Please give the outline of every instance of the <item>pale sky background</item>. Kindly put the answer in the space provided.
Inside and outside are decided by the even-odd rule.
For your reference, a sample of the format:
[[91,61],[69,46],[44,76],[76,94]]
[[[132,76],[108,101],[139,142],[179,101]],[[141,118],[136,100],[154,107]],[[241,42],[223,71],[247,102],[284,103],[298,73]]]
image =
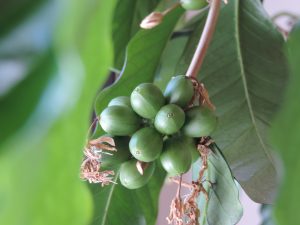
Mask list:
[[[240,199],[243,205],[244,213],[242,219],[237,225],[260,225],[261,223],[260,215],[259,211],[260,209],[260,205],[254,202],[250,199],[248,197],[243,191],[240,195]],[[271,16],[281,12],[290,12],[300,16],[300,0],[265,0],[264,3],[266,10]],[[159,217],[156,225],[167,225],[166,219],[165,219],[169,211],[169,207],[171,200],[174,196],[176,192],[176,186],[172,184],[166,184],[161,193],[160,204]],[[279,25],[288,29],[286,18],[281,19],[277,21]]]

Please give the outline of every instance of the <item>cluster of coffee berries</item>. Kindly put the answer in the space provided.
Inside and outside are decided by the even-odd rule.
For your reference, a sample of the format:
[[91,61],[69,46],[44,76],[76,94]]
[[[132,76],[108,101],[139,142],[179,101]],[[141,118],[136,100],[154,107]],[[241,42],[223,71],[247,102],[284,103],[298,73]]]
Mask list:
[[[122,185],[130,189],[138,188],[146,184],[154,173],[155,165],[155,160],[159,159],[164,169],[172,176],[175,176],[187,172],[191,166],[192,162],[198,158],[199,154],[196,148],[196,141],[201,137],[208,136],[215,128],[217,123],[217,119],[213,112],[207,107],[191,104],[194,98],[195,90],[192,80],[185,76],[181,75],[172,78],[168,84],[164,93],[152,83],[143,83],[137,86],[132,92],[130,97],[122,96],[112,99],[105,110],[100,114],[100,124],[104,131],[114,139],[117,152],[112,155],[103,154],[101,158],[101,166],[108,167],[122,163],[120,170],[120,181]],[[144,167],[142,172],[137,169],[137,162],[142,162]]]

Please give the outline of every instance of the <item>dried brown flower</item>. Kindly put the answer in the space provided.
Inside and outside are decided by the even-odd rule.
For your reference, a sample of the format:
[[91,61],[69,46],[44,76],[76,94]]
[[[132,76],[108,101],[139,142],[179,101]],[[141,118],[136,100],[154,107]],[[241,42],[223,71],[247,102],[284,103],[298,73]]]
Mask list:
[[94,139],[89,141],[84,149],[84,153],[85,157],[81,165],[80,172],[80,178],[84,180],[86,180],[90,183],[100,183],[102,186],[107,185],[111,183],[115,183],[113,180],[114,171],[110,170],[102,171],[100,171],[101,163],[100,164],[101,159],[101,155],[103,150],[113,151],[117,151],[115,147],[115,144],[113,138],[109,137],[99,137],[101,138]]
[[195,93],[189,105],[189,107],[191,107],[196,99],[198,99],[200,105],[206,106],[212,110],[215,110],[215,107],[211,101],[209,97],[208,91],[206,89],[203,83],[200,83],[197,79],[192,77],[188,77],[192,82],[194,87],[194,91]]

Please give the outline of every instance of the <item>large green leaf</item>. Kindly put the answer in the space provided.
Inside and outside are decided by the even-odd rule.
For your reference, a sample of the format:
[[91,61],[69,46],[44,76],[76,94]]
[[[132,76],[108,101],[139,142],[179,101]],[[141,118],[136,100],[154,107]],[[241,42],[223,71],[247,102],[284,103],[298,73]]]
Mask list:
[[[277,184],[277,173],[268,138],[268,130],[272,119],[280,104],[287,77],[285,58],[282,50],[284,42],[282,36],[276,29],[269,19],[261,4],[258,0],[231,0],[222,10],[213,40],[209,48],[201,71],[198,77],[207,87],[213,102],[216,106],[216,112],[219,118],[219,125],[217,131],[212,135],[222,150],[232,170],[233,174],[247,193],[254,201],[264,203],[271,203],[275,195]],[[185,73],[204,25],[204,19],[199,21],[199,26],[191,37],[181,61],[178,69],[179,73]]]
[[161,90],[165,90],[165,87],[172,77],[176,75],[176,63],[180,58],[188,39],[188,36],[180,36],[169,41],[162,55],[160,65],[157,71],[157,75],[155,78],[154,82]]
[[150,0],[146,1],[140,0],[133,0],[129,1],[119,0],[117,3],[114,13],[113,24],[113,31],[112,35],[114,46],[114,56],[115,66],[117,69],[121,69],[125,58],[125,53],[126,47],[130,40],[136,33],[139,29],[139,25],[143,18],[153,11],[158,4],[159,0]]
[[[31,115],[25,126],[15,131],[14,135],[10,135],[10,139],[1,145],[1,149],[10,150],[2,152],[0,160],[0,224],[19,225],[64,225],[68,224],[77,225],[88,224],[91,218],[92,210],[92,200],[89,192],[85,184],[79,180],[79,168],[82,156],[82,148],[85,143],[86,135],[90,119],[94,97],[107,72],[108,68],[112,63],[112,46],[110,41],[111,23],[114,1],[97,1],[92,4],[92,12],[90,7],[87,20],[74,26],[69,26],[70,18],[60,17],[60,19],[67,19],[60,25],[73,34],[56,42],[69,39],[69,45],[58,49],[55,55],[59,71],[40,96],[38,107]],[[84,11],[87,10],[87,6],[91,7],[90,2],[79,1],[69,1],[64,3],[74,20],[78,21],[78,17],[82,18]],[[17,109],[5,115],[8,121],[13,120],[23,114],[22,105],[28,104],[35,99],[29,96],[22,101]],[[32,85],[23,88],[24,92],[33,92],[41,87]],[[13,101],[19,102],[19,96],[23,94],[19,89],[15,89]],[[37,70],[39,76],[47,78],[42,70]],[[77,46],[72,46],[75,42],[73,38],[77,40]],[[76,54],[79,49],[81,54]]]
[[[114,97],[122,95],[129,95],[135,86],[143,82],[152,82],[154,78],[155,72],[160,60],[161,55],[178,20],[184,10],[179,8],[166,17],[163,23],[154,29],[150,30],[140,30],[134,37],[129,44],[127,51],[127,56],[120,79],[113,85],[100,93],[97,99],[95,107],[97,115],[105,108],[110,100]],[[157,167],[155,174],[150,182],[143,188],[134,191],[126,189],[120,185],[113,185],[103,188],[93,185],[92,188],[94,195],[95,208],[96,208],[93,221],[93,225],[118,225],[146,224],[151,225],[155,224],[158,208],[158,196],[165,177],[165,173],[161,167]],[[118,179],[118,174],[116,169],[116,182]]]
[[[241,218],[243,213],[243,209],[241,204],[239,200],[239,191],[237,187],[228,165],[221,153],[218,149],[214,147],[213,152],[209,155],[208,160],[208,168],[205,174],[205,180],[204,184],[207,191],[208,189],[209,199],[207,203],[203,195],[200,195],[198,203],[200,208],[201,222],[200,224],[217,225],[235,225]],[[198,162],[194,164],[193,171],[193,178],[197,179],[201,165],[198,160]],[[207,181],[212,182],[211,187]]]
[[300,55],[300,24],[299,22],[290,36],[287,44],[288,50],[287,52],[291,74],[288,89],[282,110],[279,115],[272,132],[272,139],[275,146],[283,161],[284,169],[284,174],[280,194],[274,209],[276,220],[278,225],[287,225],[298,224],[300,220],[299,209],[299,197],[300,199],[299,191],[300,179],[298,174],[300,163],[300,157],[299,153],[300,141],[299,137],[300,127],[300,118],[299,120],[300,110],[299,100],[300,94],[299,90],[300,78],[300,67],[299,63]]

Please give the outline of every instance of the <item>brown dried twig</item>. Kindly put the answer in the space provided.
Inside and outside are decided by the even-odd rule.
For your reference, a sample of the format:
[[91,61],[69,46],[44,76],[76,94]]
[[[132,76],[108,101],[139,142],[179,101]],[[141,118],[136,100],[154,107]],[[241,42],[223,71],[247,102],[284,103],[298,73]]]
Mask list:
[[177,192],[175,197],[172,201],[171,203],[169,216],[166,218],[169,224],[180,225],[184,225],[183,217],[184,213],[184,208],[182,202],[182,201],[180,194],[182,181],[182,175],[180,175],[180,178],[178,182],[178,187]]

